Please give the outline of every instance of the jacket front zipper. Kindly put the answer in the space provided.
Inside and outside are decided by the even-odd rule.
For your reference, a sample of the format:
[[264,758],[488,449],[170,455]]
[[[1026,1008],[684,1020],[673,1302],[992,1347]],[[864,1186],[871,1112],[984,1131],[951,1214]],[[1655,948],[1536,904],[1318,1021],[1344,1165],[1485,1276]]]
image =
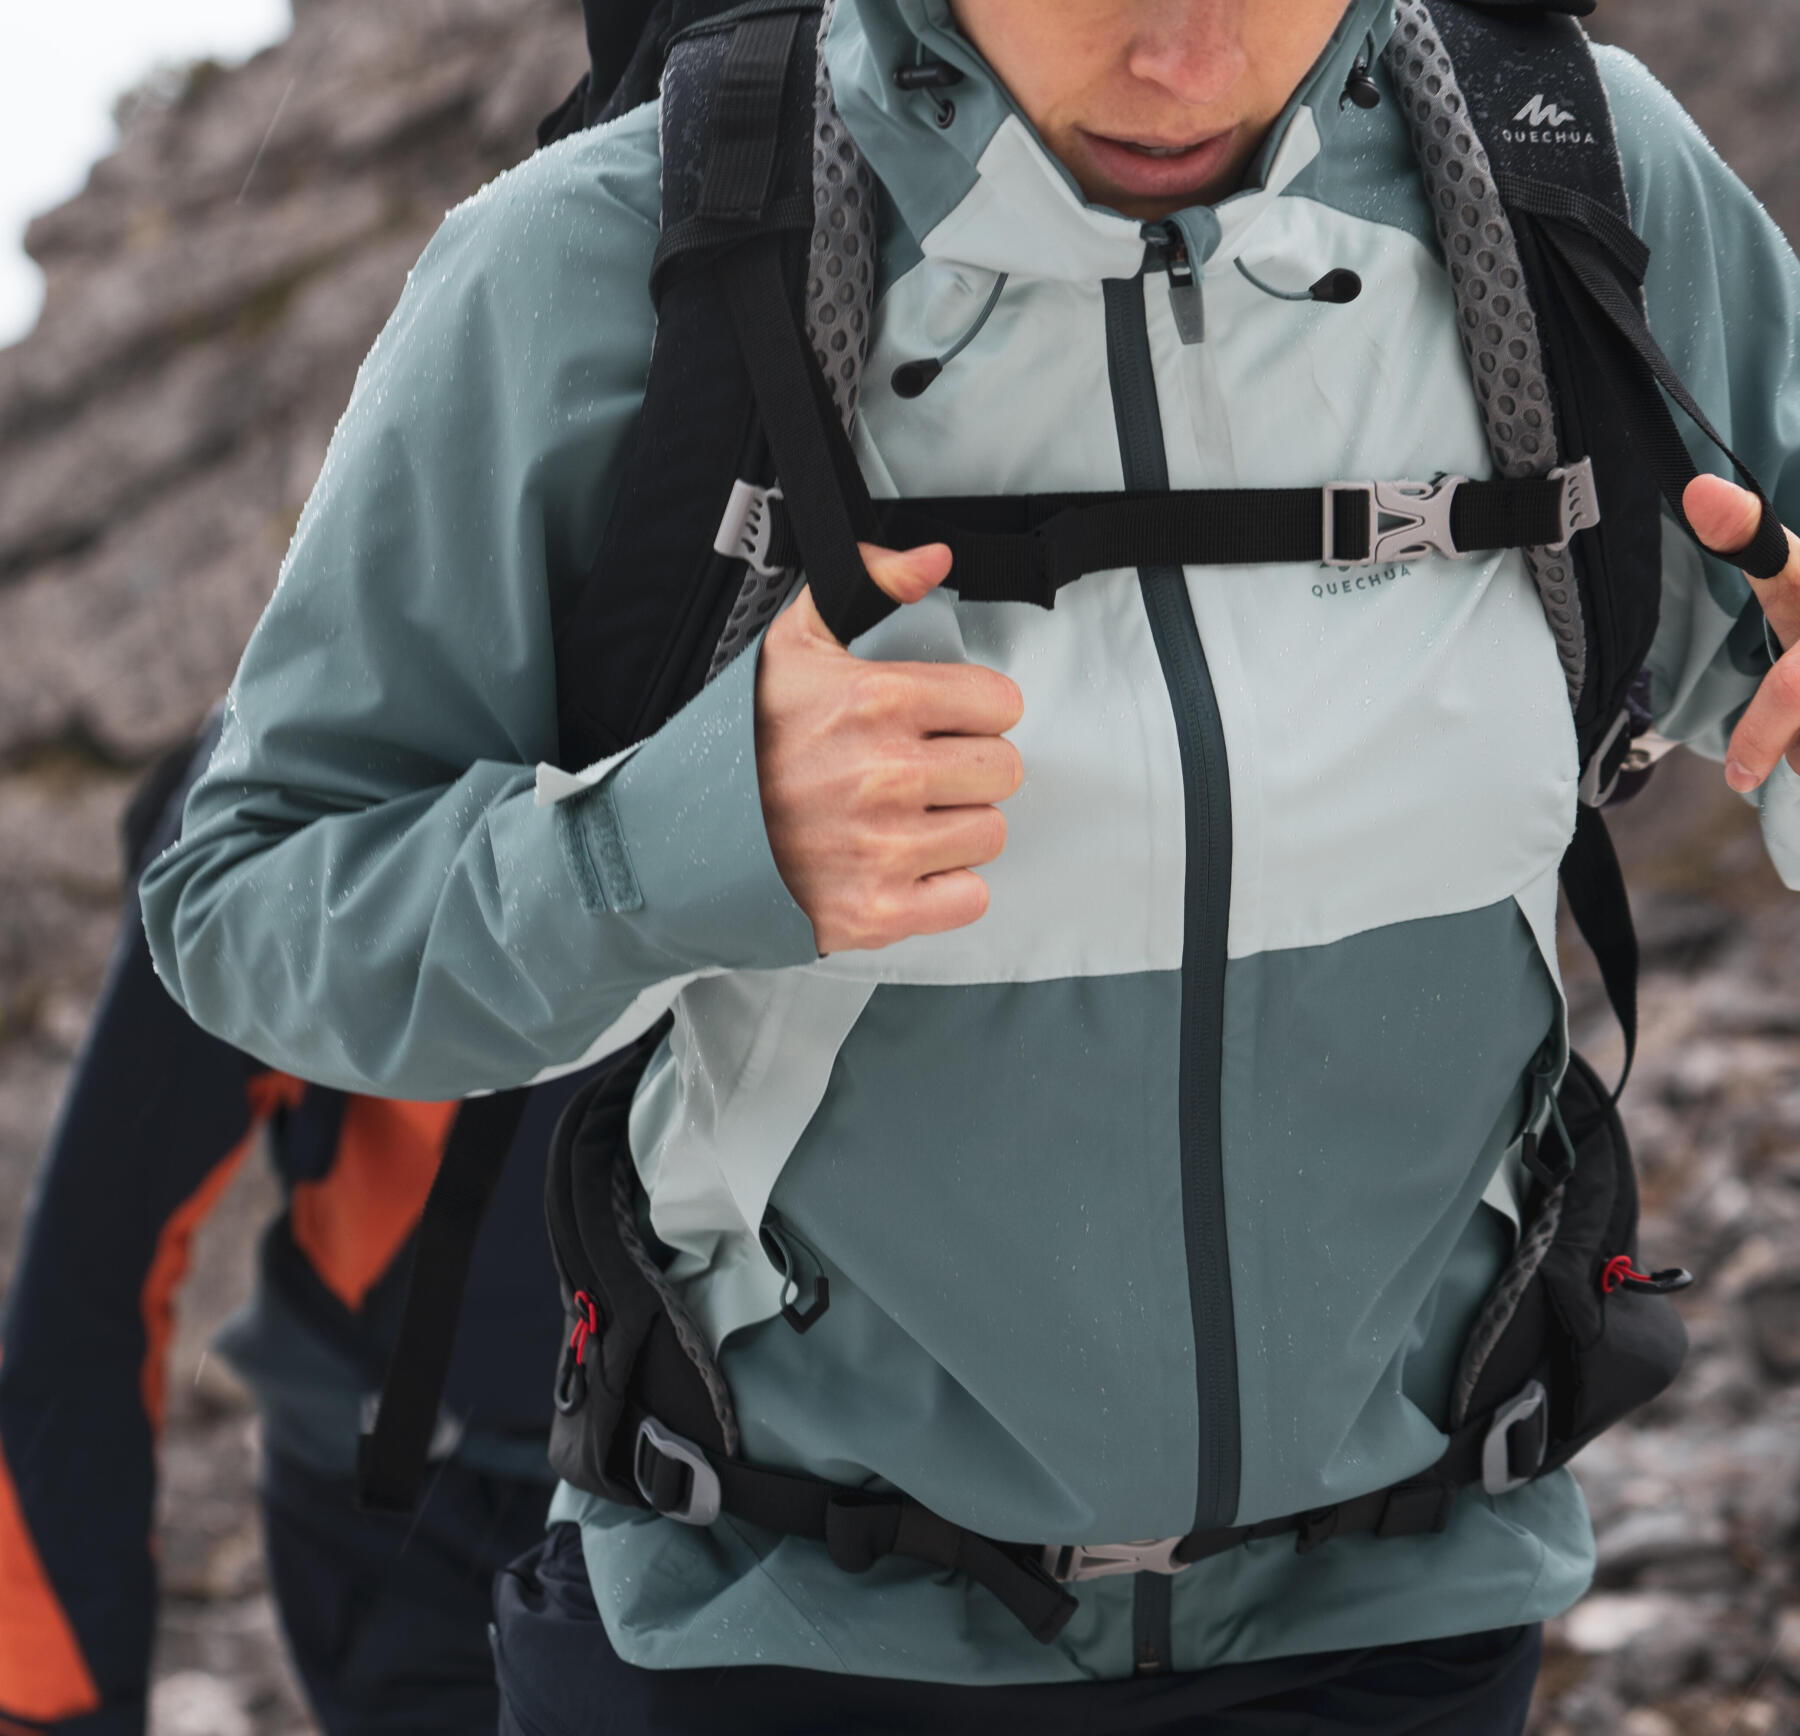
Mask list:
[[[1196,1531],[1229,1526],[1236,1516],[1241,1472],[1237,1361],[1222,1164],[1221,1089],[1224,996],[1231,883],[1232,813],[1226,750],[1217,702],[1181,567],[1140,568],[1141,592],[1172,704],[1178,734],[1184,786],[1186,857],[1180,1026],[1179,1133],[1185,1246],[1195,1347],[1198,1450]],[[1165,490],[1170,486],[1145,309],[1143,278],[1104,282],[1108,363],[1126,489]]]
[[1145,225],[1146,239],[1159,255],[1168,275],[1170,307],[1178,335],[1184,346],[1202,344],[1205,338],[1205,309],[1202,285],[1195,271],[1187,241],[1174,222]]

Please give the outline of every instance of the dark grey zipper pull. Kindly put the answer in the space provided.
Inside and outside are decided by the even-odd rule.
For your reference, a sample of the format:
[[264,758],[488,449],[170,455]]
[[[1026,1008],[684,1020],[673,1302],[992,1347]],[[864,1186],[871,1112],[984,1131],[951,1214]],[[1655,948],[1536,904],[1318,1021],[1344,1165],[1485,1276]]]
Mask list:
[[1168,274],[1170,304],[1178,335],[1183,345],[1199,345],[1205,340],[1205,311],[1202,285],[1192,266],[1186,241],[1173,223],[1148,226],[1154,243],[1160,248]]
[[822,1271],[816,1255],[771,1210],[766,1213],[759,1239],[766,1255],[783,1277],[781,1316],[797,1333],[805,1334],[829,1308],[829,1280]]

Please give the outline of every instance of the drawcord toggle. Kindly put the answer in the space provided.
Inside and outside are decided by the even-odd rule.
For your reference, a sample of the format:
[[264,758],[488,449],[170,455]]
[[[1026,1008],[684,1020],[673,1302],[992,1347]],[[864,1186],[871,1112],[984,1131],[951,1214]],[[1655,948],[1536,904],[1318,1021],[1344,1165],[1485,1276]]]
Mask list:
[[1651,1273],[1637,1272],[1631,1255],[1621,1254],[1606,1261],[1601,1277],[1602,1293],[1609,1295],[1626,1288],[1641,1292],[1664,1294],[1685,1289],[1694,1282],[1693,1274],[1684,1268],[1674,1267]]

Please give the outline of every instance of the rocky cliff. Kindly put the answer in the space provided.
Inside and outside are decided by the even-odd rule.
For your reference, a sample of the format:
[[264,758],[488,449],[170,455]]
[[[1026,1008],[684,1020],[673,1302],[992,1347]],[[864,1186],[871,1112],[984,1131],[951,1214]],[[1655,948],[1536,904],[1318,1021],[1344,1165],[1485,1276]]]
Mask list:
[[[582,64],[574,0],[296,0],[293,37],[236,70],[203,65],[151,80],[121,103],[122,137],[77,198],[33,224],[28,244],[50,278],[42,320],[26,341],[0,354],[0,1290],[9,1268],[26,1181],[96,990],[118,905],[116,821],[137,768],[185,736],[226,686],[363,356],[443,211],[519,156]],[[1642,890],[1648,966],[1644,1051],[1628,1114],[1647,1174],[1647,1253],[1695,1265],[1694,1363],[1672,1397],[1582,1461],[1603,1541],[1600,1593],[1554,1633],[1540,1728],[1645,1736],[1800,1729],[1800,1532],[1800,1195],[1800,928],[1763,866],[1743,811],[1702,767],[1668,771],[1623,827]],[[177,1352],[163,1550],[167,1585],[157,1723],[164,1736],[219,1736],[304,1729],[262,1598],[248,1491],[251,1446],[240,1398],[202,1357],[205,1330],[243,1285],[243,1250],[269,1203],[265,1184],[248,1175],[201,1255]],[[1790,231],[1800,235],[1800,140],[1789,107],[1800,64],[1800,11],[1787,0],[1603,0],[1599,31],[1637,50],[1680,93]],[[1607,1041],[1593,980],[1570,958],[1578,1019],[1598,1044]]]
[[536,121],[585,65],[578,9],[568,0],[298,0],[291,39],[229,72],[207,63],[153,79],[121,101],[122,138],[75,199],[32,224],[26,245],[48,275],[47,300],[35,331],[0,356],[0,1163],[17,1167],[37,1142],[54,1089],[55,1061],[78,1032],[106,941],[118,880],[111,831],[131,770],[185,737],[223,691],[261,606],[361,360],[445,210],[529,150]]

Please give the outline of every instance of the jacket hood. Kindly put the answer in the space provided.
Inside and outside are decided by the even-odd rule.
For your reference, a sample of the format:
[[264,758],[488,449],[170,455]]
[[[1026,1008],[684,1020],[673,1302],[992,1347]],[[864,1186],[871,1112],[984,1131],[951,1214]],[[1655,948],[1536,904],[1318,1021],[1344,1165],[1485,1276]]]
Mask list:
[[[1050,154],[1003,84],[955,23],[948,0],[838,0],[825,52],[839,111],[926,257],[951,263],[1053,280],[1079,281],[1135,275],[1145,255],[1142,223],[1086,200],[1065,168]],[[1351,0],[1337,31],[1273,128],[1241,191],[1213,207],[1196,206],[1176,216],[1196,263],[1231,262],[1261,215],[1304,168],[1331,145],[1339,123],[1341,92],[1359,53],[1378,55],[1395,29],[1395,0]],[[955,112],[948,125],[939,125],[936,93],[898,89],[894,72],[924,60],[943,60],[964,75],[949,93]]]

